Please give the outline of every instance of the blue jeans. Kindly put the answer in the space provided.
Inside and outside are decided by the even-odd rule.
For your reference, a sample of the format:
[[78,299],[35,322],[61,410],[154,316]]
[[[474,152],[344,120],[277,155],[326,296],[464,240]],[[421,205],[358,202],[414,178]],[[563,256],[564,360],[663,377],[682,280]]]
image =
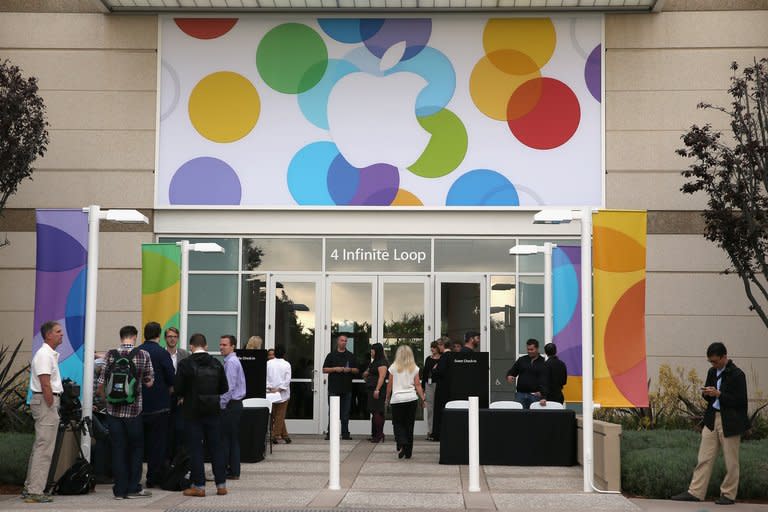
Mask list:
[[540,398],[530,393],[524,392],[516,392],[516,400],[522,404],[524,409],[530,409],[530,406],[532,403],[540,401]]
[[[340,396],[340,411],[341,433],[343,437],[350,436],[349,427],[349,422],[352,399],[352,392],[347,392],[345,393],[333,395],[329,393],[328,398],[328,404],[330,404],[330,396]],[[329,408],[329,422],[330,420],[330,406]],[[328,426],[328,431],[330,434],[330,429]]]
[[211,457],[215,483],[217,487],[226,484],[226,476],[223,450],[221,444],[221,418],[217,416],[206,416],[195,419],[185,419],[185,426],[187,445],[191,461],[191,482],[196,487],[205,488],[204,462],[204,449],[207,449]]
[[130,418],[119,418],[107,414],[107,423],[110,433],[112,448],[112,470],[114,483],[112,492],[116,496],[125,496],[129,494],[138,492],[142,489],[140,484],[142,473],[143,445],[144,440],[143,433],[143,422],[141,416]]
[[240,476],[240,424],[243,408],[242,401],[238,400],[231,400],[228,404],[226,409],[222,410],[222,415],[221,419],[222,427],[222,437],[224,461],[227,476]]

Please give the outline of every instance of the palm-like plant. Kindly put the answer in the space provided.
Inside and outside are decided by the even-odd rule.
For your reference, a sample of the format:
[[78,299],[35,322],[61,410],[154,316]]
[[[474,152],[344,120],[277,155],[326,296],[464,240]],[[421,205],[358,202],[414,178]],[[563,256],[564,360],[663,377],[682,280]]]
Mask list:
[[0,428],[17,431],[29,426],[29,419],[23,392],[24,387],[20,377],[28,371],[30,367],[29,363],[14,372],[15,361],[24,340],[20,340],[13,351],[9,353],[9,347],[4,346],[0,347]]

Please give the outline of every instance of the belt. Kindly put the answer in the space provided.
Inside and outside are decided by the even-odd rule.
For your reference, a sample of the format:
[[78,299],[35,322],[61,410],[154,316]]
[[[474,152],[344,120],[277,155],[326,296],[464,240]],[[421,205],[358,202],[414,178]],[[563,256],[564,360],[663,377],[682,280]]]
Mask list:
[[[52,393],[54,397],[55,396],[60,397],[62,393]],[[37,394],[40,395],[44,393],[42,392],[33,392],[33,394]]]

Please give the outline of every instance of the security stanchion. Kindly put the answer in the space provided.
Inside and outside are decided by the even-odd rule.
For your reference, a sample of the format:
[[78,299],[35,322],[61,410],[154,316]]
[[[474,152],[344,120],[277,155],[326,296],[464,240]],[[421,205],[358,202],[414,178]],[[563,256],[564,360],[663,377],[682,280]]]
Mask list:
[[480,492],[479,461],[479,400],[477,396],[469,397],[468,424],[469,450],[469,492]]
[[329,448],[330,452],[329,461],[329,490],[340,490],[340,401],[340,397],[336,396],[330,396],[329,438]]

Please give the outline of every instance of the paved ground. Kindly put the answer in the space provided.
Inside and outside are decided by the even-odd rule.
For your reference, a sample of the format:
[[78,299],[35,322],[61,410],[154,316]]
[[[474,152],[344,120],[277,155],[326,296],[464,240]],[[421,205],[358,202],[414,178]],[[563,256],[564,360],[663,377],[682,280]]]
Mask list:
[[[328,491],[328,444],[318,436],[295,436],[292,445],[278,444],[264,462],[256,464],[244,464],[240,480],[227,483],[230,493],[224,497],[186,498],[179,492],[154,491],[152,498],[120,501],[113,500],[110,486],[98,486],[95,493],[84,496],[57,496],[52,504],[25,504],[16,496],[0,496],[1,511],[75,510],[111,512],[131,510],[184,512],[260,510],[305,511],[340,509],[348,512],[410,510],[422,512],[443,511],[514,511],[537,510],[579,512],[622,511],[675,512],[742,511],[768,512],[768,505],[739,504],[722,508],[711,503],[681,503],[659,500],[630,500],[615,494],[587,494],[580,492],[582,485],[581,468],[547,467],[536,468],[522,467],[486,466],[481,468],[481,493],[468,493],[468,467],[438,465],[438,443],[417,442],[412,460],[397,460],[393,442],[375,445],[361,439],[342,442],[341,491]],[[215,494],[214,484],[209,483],[207,491]]]

